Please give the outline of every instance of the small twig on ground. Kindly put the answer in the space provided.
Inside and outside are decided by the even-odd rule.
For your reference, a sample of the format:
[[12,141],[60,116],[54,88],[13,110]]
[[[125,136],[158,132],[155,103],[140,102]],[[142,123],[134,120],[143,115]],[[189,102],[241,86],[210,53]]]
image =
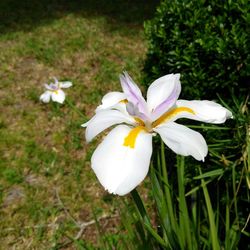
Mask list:
[[[74,222],[76,227],[77,227],[80,229],[76,235],[76,236],[70,239],[71,240],[62,244],[64,246],[71,244],[72,242],[80,239],[84,231],[87,227],[96,223],[103,219],[110,218],[114,218],[119,216],[119,214],[109,215],[105,214],[99,217],[95,220],[93,220],[86,222],[79,222],[72,216],[64,205],[60,197],[57,189],[55,189],[55,193],[58,201],[60,205],[63,209],[66,215]],[[29,226],[25,226],[21,228],[20,227],[21,230],[26,229],[30,229],[49,228],[53,228],[58,227],[58,224],[54,223],[38,225]],[[18,230],[20,229],[18,228],[7,228],[3,230],[6,231],[13,231]]]
[[[78,240],[82,235],[84,231],[86,228],[87,227],[91,225],[96,223],[96,220],[92,220],[88,222],[85,222],[81,223],[79,232],[77,234],[74,238],[74,240]],[[103,214],[105,215],[103,215],[98,218],[97,217],[97,221],[99,221],[106,218],[113,218],[118,216],[118,214],[112,215],[114,216]]]
[[[96,220],[92,220],[88,222],[84,222],[80,223],[76,221],[72,215],[70,214],[68,210],[64,205],[61,199],[60,198],[58,191],[58,189],[55,189],[57,198],[59,203],[62,207],[67,216],[69,216],[71,219],[76,225],[76,226],[80,228],[79,232],[77,234],[74,238],[74,240],[78,240],[82,235],[86,227],[95,223],[96,221]],[[116,214],[112,216],[105,214],[96,219],[99,221],[106,218],[113,218],[119,216]]]
[[[77,234],[74,238],[75,240],[79,239],[84,231],[88,226],[92,225],[96,222],[95,220],[91,220],[91,221],[79,223],[76,224],[76,227],[80,228],[79,232]],[[24,226],[20,228],[21,230],[26,229],[32,229],[49,228],[53,228],[58,227],[58,224],[54,223],[50,223],[48,224],[44,224],[29,226]],[[114,218],[118,216],[118,214],[113,215],[107,215],[105,214],[96,219],[99,221],[106,218]],[[18,230],[20,229],[18,228],[11,227],[9,228],[5,228],[4,231],[7,232]]]

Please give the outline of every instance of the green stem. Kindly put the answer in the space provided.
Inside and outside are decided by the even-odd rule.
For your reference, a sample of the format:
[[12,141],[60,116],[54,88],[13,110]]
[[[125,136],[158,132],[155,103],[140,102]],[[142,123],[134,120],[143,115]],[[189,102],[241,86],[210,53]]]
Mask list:
[[193,249],[190,224],[189,221],[188,211],[185,196],[185,189],[184,170],[184,157],[181,157],[179,161],[178,160],[177,169],[178,182],[179,198],[179,209],[180,225],[183,225],[181,232],[182,232],[182,237],[181,237],[185,242],[187,245],[187,249]]
[[162,171],[164,182],[164,191],[166,198],[166,202],[169,214],[170,221],[174,231],[177,232],[177,227],[175,218],[173,208],[172,199],[169,186],[168,176],[166,163],[164,150],[164,144],[162,140],[161,143],[161,161]]
[[144,205],[136,189],[135,189],[131,191],[131,194],[137,208],[138,213],[142,220],[144,225],[146,228],[151,234],[155,239],[155,240],[163,246],[165,247],[167,246],[163,239],[161,238],[152,226],[152,225],[149,218]]
[[230,241],[229,242],[230,238],[230,213],[229,198],[229,193],[228,186],[226,183],[226,198],[227,196],[226,203],[226,221],[225,225],[226,229],[225,246],[225,249],[229,249]]

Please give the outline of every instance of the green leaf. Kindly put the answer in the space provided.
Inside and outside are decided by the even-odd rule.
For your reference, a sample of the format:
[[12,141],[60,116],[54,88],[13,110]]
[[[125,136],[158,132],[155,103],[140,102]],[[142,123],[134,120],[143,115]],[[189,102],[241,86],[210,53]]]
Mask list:
[[161,245],[165,247],[167,246],[163,239],[160,237],[152,226],[150,220],[143,203],[136,189],[135,188],[132,192],[131,190],[131,194],[134,201],[138,210],[138,214],[142,220],[146,228],[151,234],[157,242],[161,244]]
[[[218,236],[218,230],[216,227],[215,223],[215,219],[213,210],[209,194],[204,180],[202,178],[201,180],[202,186],[205,199],[208,215],[210,227],[210,233],[212,241],[212,244],[213,250],[220,250],[220,246]],[[202,173],[200,168],[200,173]]]
[[214,177],[216,176],[223,175],[224,171],[224,169],[218,169],[210,171],[198,176],[193,177],[193,179],[198,180],[198,179],[202,179],[210,177]]

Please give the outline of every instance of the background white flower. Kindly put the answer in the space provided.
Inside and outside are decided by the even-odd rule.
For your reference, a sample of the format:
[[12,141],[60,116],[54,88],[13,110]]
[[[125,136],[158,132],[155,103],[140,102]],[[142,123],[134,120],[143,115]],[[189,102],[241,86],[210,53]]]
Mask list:
[[57,102],[62,104],[64,102],[65,98],[65,94],[62,88],[68,88],[72,86],[72,83],[68,81],[63,82],[59,82],[54,76],[54,83],[46,84],[45,85],[46,91],[40,96],[40,100],[45,103],[48,103],[52,98],[52,101]]
[[152,137],[155,133],[159,134],[166,145],[176,153],[185,156],[191,155],[194,159],[203,161],[208,151],[207,145],[205,140],[201,134],[175,122],[180,118],[187,118],[204,122],[215,123],[223,123],[228,118],[232,117],[232,113],[221,105],[211,101],[195,101],[177,100],[181,91],[180,74],[170,74],[162,77],[154,81],[147,90],[147,103],[144,99],[140,90],[127,73],[124,73],[120,78],[123,92],[113,92],[106,94],[103,98],[101,105],[97,107],[96,112],[93,118],[81,126],[86,127],[86,140],[89,142],[102,131],[114,125],[121,124],[112,130],[104,139],[94,152],[91,159],[91,166],[100,182],[109,192],[120,195],[125,195],[135,188],[146,176],[148,172],[152,150]]

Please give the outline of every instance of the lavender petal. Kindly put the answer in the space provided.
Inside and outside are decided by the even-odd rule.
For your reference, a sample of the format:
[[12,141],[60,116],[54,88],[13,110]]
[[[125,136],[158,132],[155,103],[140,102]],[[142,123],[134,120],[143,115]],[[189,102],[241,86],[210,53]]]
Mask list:
[[137,85],[136,85],[128,74],[129,73],[124,72],[124,74],[120,76],[121,85],[123,90],[126,95],[129,102],[133,103],[133,105],[138,107],[139,111],[146,116],[147,116],[147,107],[146,102],[142,95],[140,90]]

